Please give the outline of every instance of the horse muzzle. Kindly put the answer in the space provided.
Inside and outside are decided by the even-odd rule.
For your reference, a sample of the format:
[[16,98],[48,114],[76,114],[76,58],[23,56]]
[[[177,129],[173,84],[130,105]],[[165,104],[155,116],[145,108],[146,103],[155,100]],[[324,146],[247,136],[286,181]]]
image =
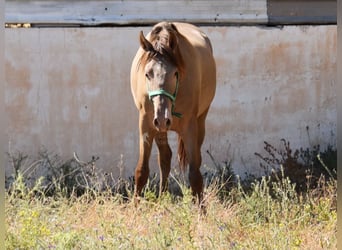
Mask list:
[[171,122],[172,124],[171,118],[163,117],[155,117],[153,121],[153,123],[154,127],[158,130],[156,131],[162,132],[166,132],[171,126]]
[[153,125],[157,131],[161,132],[165,132],[170,129],[170,128],[172,124],[172,117],[171,106],[168,102],[169,100],[163,96],[156,96],[153,101],[154,107],[154,112]]

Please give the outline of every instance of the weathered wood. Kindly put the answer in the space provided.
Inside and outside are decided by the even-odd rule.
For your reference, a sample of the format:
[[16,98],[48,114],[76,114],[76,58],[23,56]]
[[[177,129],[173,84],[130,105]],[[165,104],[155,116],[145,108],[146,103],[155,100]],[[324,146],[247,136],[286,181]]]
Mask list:
[[54,24],[54,25],[65,24],[93,25],[110,24],[120,25],[139,24],[152,24],[162,20],[181,21],[185,21],[203,24],[207,23],[214,24],[236,23],[251,24],[260,24],[267,23],[267,17],[266,0],[232,0],[228,1],[224,0],[206,1],[199,0],[195,1],[184,0],[180,1],[127,0],[125,1],[7,1],[6,6],[5,17],[6,23]]
[[336,24],[337,18],[337,0],[300,0],[302,1],[294,0],[267,0],[267,12],[270,24],[327,24],[331,23]]

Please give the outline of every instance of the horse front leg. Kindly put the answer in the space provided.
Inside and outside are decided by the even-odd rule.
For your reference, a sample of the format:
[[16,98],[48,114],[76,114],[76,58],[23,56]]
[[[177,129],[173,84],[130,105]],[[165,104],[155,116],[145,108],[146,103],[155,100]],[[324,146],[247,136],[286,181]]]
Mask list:
[[160,181],[159,198],[162,194],[162,193],[167,191],[167,180],[170,172],[171,166],[171,164],[172,152],[168,143],[167,133],[166,132],[164,133],[160,133],[156,135],[155,140],[158,148],[159,154],[158,159],[160,170]]
[[189,165],[189,175],[188,175],[191,188],[193,196],[198,198],[199,205],[202,201],[203,195],[203,178],[200,169],[201,163],[202,161],[200,149],[201,148],[198,142],[198,132],[197,120],[190,122],[188,128],[182,136],[185,148],[187,160]]
[[149,129],[146,129],[147,127],[145,123],[144,124],[145,119],[141,118],[139,123],[140,125],[139,149],[140,149],[139,155],[139,159],[135,170],[135,189],[134,193],[135,193],[134,197],[141,196],[142,190],[145,185],[147,182],[149,175],[149,161],[154,135]]

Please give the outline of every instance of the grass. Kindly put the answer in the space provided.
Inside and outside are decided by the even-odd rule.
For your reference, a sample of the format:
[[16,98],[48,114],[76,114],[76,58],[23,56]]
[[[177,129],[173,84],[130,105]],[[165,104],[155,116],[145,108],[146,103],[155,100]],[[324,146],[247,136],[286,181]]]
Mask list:
[[265,177],[253,183],[250,192],[246,193],[241,186],[235,187],[224,201],[218,198],[219,187],[213,184],[206,189],[205,196],[207,207],[207,215],[201,215],[197,206],[193,204],[189,189],[183,185],[184,196],[180,198],[167,194],[158,199],[153,199],[153,194],[142,200],[136,208],[130,200],[125,202],[120,194],[114,195],[110,192],[95,193],[90,191],[80,196],[67,197],[62,194],[50,198],[39,192],[39,183],[34,187],[34,191],[26,189],[20,176],[14,184],[16,192],[8,193],[6,199],[6,249],[336,249],[336,181],[332,180],[326,182],[322,180],[320,186],[303,195],[298,195],[293,184],[286,178],[281,178],[280,182],[270,182],[270,178]]
[[[178,196],[168,193],[157,199],[155,185],[152,181],[145,190],[145,194],[136,207],[132,201],[132,185],[124,185],[125,192],[114,191],[109,187],[99,190],[89,186],[81,194],[75,191],[66,191],[62,186],[54,184],[54,193],[43,177],[39,178],[31,185],[26,184],[26,176],[19,169],[15,178],[8,188],[6,195],[6,249],[311,249],[337,249],[336,228],[337,219],[336,202],[337,179],[332,176],[321,175],[315,185],[309,185],[305,191],[299,193],[294,182],[285,175],[286,171],[282,169],[278,172],[252,181],[247,185],[238,180],[226,190],[227,183],[222,180],[222,174],[217,178],[212,177],[205,189],[206,214],[201,213],[197,205],[193,203],[190,190],[184,183],[176,178],[171,178],[178,186],[182,195]],[[75,168],[71,172],[76,173]]]

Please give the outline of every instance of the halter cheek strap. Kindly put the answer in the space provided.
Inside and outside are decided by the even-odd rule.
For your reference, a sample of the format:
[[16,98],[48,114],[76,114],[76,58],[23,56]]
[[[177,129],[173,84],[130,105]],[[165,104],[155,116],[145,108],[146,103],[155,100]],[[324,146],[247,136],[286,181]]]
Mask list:
[[175,92],[172,94],[162,89],[151,91],[150,92],[148,85],[148,92],[149,98],[152,102],[152,98],[159,95],[163,95],[169,98],[172,102],[172,115],[176,117],[181,118],[182,116],[182,114],[174,111],[175,102],[178,91],[179,79],[178,74],[177,72],[176,78],[177,76],[176,87]]

